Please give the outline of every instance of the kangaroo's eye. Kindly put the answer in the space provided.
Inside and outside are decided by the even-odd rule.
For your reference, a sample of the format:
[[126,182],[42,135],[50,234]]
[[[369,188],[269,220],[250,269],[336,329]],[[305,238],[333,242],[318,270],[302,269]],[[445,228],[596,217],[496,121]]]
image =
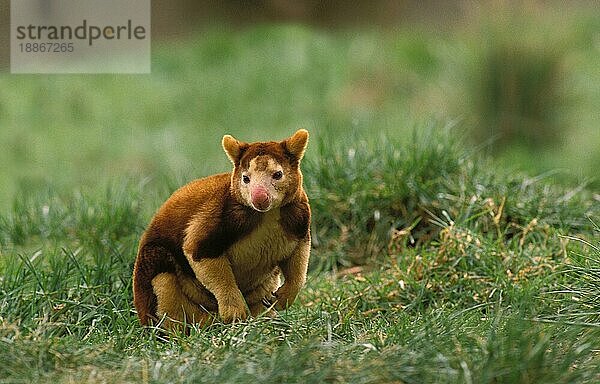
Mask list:
[[276,180],[277,180],[281,179],[283,175],[282,171],[275,171],[277,172],[273,173],[272,178]]
[[243,175],[243,179],[242,177],[244,183],[247,184],[251,183],[250,182],[250,177],[246,175]]

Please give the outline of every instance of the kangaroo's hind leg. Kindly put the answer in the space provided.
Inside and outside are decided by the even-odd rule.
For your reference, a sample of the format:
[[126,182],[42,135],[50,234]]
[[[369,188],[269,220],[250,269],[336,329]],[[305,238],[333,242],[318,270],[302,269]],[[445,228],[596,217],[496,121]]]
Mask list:
[[191,300],[189,296],[185,294],[180,277],[173,273],[164,272],[159,274],[152,279],[152,286],[157,299],[157,307],[156,314],[161,323],[161,327],[170,330],[186,325],[197,324],[201,326],[206,325],[211,322],[214,317],[205,307]]

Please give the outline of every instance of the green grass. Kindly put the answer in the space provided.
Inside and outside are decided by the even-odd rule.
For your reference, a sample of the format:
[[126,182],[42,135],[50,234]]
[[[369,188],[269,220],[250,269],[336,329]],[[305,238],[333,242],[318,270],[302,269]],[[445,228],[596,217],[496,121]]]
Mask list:
[[[319,149],[306,158],[306,184],[313,201],[317,245],[313,252],[313,271],[297,305],[276,319],[256,319],[236,325],[217,324],[166,340],[162,335],[140,328],[131,305],[131,271],[138,238],[152,210],[165,196],[144,197],[145,184],[124,183],[122,187],[61,196],[50,193],[16,203],[12,215],[3,218],[0,234],[3,243],[0,288],[0,344],[0,382],[54,381],[151,382],[248,382],[261,379],[276,382],[408,382],[549,383],[596,382],[600,377],[597,271],[600,261],[595,244],[598,231],[585,216],[597,217],[599,207],[588,190],[570,191],[539,180],[490,173],[491,165],[451,140],[452,131],[429,128],[405,142],[385,135],[374,141],[356,134],[354,158],[349,159],[342,143],[325,146],[326,138],[312,141]],[[575,242],[574,253],[569,253],[563,233],[586,237],[590,243]],[[412,176],[405,175],[393,158],[400,157]],[[368,225],[375,208],[380,211],[378,223]],[[348,270],[343,267],[357,261],[364,265]],[[326,178],[340,180],[336,185],[323,182]],[[380,153],[368,149],[378,142]],[[377,183],[379,188],[369,188],[363,183]],[[339,224],[346,223],[348,239]],[[405,209],[411,213],[407,218],[400,214]],[[439,166],[432,173],[432,161]]]
[[[554,181],[569,184],[596,177],[600,159],[597,106],[600,102],[600,77],[595,40],[599,17],[593,12],[562,12],[558,21],[544,13],[515,20],[502,18],[490,27],[487,19],[475,20],[466,27],[440,37],[421,29],[390,31],[371,30],[327,32],[299,26],[257,26],[240,32],[217,27],[199,33],[183,41],[170,41],[154,45],[151,76],[8,76],[0,76],[0,160],[0,179],[12,181],[0,184],[0,208],[7,209],[17,195],[46,188],[48,184],[60,190],[71,190],[75,184],[91,188],[111,183],[117,175],[137,180],[152,176],[151,190],[162,188],[161,175],[171,175],[179,183],[198,175],[222,170],[228,164],[217,144],[225,132],[250,140],[283,137],[302,125],[312,132],[389,131],[402,136],[410,135],[413,124],[424,120],[457,121],[468,138],[474,130],[486,145],[502,147],[492,151],[509,162],[508,169],[521,168],[537,173],[560,169]],[[480,78],[503,79],[504,72],[494,76],[496,66],[512,67],[510,62],[488,63],[496,48],[520,44],[522,35],[534,42],[527,66],[514,68],[532,76],[520,75],[516,89],[533,88],[530,100],[518,100],[518,110],[506,112],[521,120],[536,120],[525,112],[537,106],[537,94],[545,92],[544,84],[534,87],[539,81],[536,70],[546,56],[535,54],[546,41],[550,51],[558,47],[550,62],[560,68],[559,78],[553,78],[551,102],[541,105],[552,112],[542,114],[552,135],[557,126],[561,135],[558,144],[533,149],[513,140],[506,148],[499,145],[515,137],[498,137],[492,120],[503,112],[489,108],[513,104],[508,100],[485,106],[479,104],[497,98],[492,83],[486,89]],[[545,33],[559,23],[558,42]],[[536,133],[523,130],[522,136]]]
[[[464,37],[438,38],[400,32],[331,33],[294,26],[265,26],[234,32],[214,29],[192,40],[155,49],[152,76],[0,77],[0,138],[8,151],[0,151],[2,185],[0,223],[0,383],[57,382],[286,382],[383,383],[594,383],[600,381],[599,223],[600,201],[595,184],[560,180],[565,173],[522,173],[487,156],[485,147],[471,147],[468,120],[445,124],[462,104],[459,73],[451,69],[472,63],[476,49],[466,47],[457,58],[448,54],[469,40]],[[301,125],[312,131],[304,164],[305,184],[314,211],[312,256],[308,282],[295,305],[276,319],[254,319],[234,325],[217,324],[167,339],[155,330],[140,327],[132,307],[131,274],[138,240],[153,213],[174,189],[193,178],[230,168],[219,144],[222,134],[231,133],[247,140],[283,138]],[[579,89],[588,99],[560,116],[594,135],[594,87]],[[569,54],[578,57],[566,77],[581,78],[594,54],[577,45]],[[565,169],[580,163],[565,155]],[[536,154],[527,153],[527,161],[537,162]]]

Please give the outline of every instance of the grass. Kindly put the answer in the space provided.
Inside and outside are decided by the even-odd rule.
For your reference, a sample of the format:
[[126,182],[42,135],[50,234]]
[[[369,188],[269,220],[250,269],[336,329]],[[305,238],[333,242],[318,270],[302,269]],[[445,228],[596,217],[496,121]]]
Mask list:
[[[228,164],[217,144],[225,132],[251,140],[288,135],[293,129],[303,126],[314,132],[391,131],[395,135],[409,136],[414,123],[432,118],[442,122],[457,120],[468,138],[475,129],[494,153],[507,161],[509,170],[519,166],[536,174],[560,168],[553,181],[568,185],[596,177],[599,158],[597,144],[600,140],[596,107],[600,101],[600,83],[594,39],[599,19],[594,11],[583,14],[565,10],[557,21],[544,13],[496,23],[490,28],[486,19],[473,21],[469,27],[441,36],[419,30],[378,31],[372,30],[327,32],[291,25],[258,26],[239,32],[216,26],[182,41],[168,41],[153,48],[152,76],[0,76],[0,163],[0,178],[13,181],[0,185],[0,208],[7,209],[18,194],[46,188],[49,184],[59,190],[70,190],[74,185],[92,187],[111,183],[116,176],[139,180],[152,176],[151,190],[162,188],[161,175],[174,176],[178,184],[198,175],[222,170]],[[489,121],[503,113],[478,104],[496,98],[493,83],[486,88],[481,80],[511,75],[492,71],[498,66],[512,67],[510,63],[489,64],[495,48],[518,43],[523,34],[534,42],[529,66],[513,64],[515,72],[534,73],[516,85],[516,89],[533,88],[532,104],[546,88],[532,86],[526,80],[536,84],[536,58],[543,61],[544,55],[535,56],[540,44],[547,43],[551,52],[558,45],[558,57],[552,56],[552,64],[559,67],[560,74],[549,87],[553,93],[552,102],[541,105],[552,112],[543,116],[553,121],[548,127],[560,127],[561,137],[557,145],[529,148],[514,141],[502,148],[503,139]],[[534,107],[519,99],[518,110],[507,112],[525,120],[536,120],[523,111]],[[557,43],[545,33],[558,25],[562,27],[551,36],[561,35]],[[511,102],[505,99],[497,108]],[[536,28],[539,23],[549,28]],[[520,23],[516,30],[511,23]]]
[[[314,229],[320,244],[313,250],[313,270],[299,303],[275,320],[257,319],[234,325],[215,324],[207,329],[194,330],[190,336],[176,335],[167,341],[152,330],[142,330],[131,307],[131,268],[140,233],[153,206],[160,203],[160,195],[150,201],[143,194],[145,184],[125,183],[119,188],[107,188],[104,193],[40,194],[28,201],[17,201],[12,215],[4,217],[0,229],[2,245],[0,382],[58,381],[58,382],[247,382],[261,379],[275,382],[596,382],[600,376],[597,286],[595,277],[599,264],[595,237],[599,232],[585,216],[598,217],[598,204],[587,190],[569,191],[543,181],[489,173],[490,166],[449,139],[453,132],[430,128],[408,142],[382,135],[378,143],[385,142],[390,146],[379,153],[368,150],[368,136],[349,160],[343,143],[325,148],[324,141],[314,140],[320,148],[306,159],[306,184],[316,213]],[[410,186],[410,178],[394,177],[404,171],[394,161],[393,147],[402,154],[403,162],[412,170],[415,186]],[[574,232],[590,243],[575,242],[559,236]],[[337,196],[331,189],[334,185],[319,182],[327,178],[339,180]],[[378,222],[369,227],[374,207],[380,211]],[[344,230],[338,224],[346,222],[351,241],[342,239]],[[377,189],[360,188],[366,182],[380,183]],[[356,160],[357,170],[340,158],[344,152],[348,161]],[[404,181],[409,185],[394,194],[390,192]],[[413,216],[405,217],[399,214],[407,206]],[[423,152],[424,143],[440,151]],[[377,190],[379,195],[363,195],[360,192]],[[435,173],[431,172],[431,160],[439,164]],[[575,252],[569,253],[567,243],[574,242]]]
[[[244,32],[210,31],[197,39],[157,50],[152,77],[0,77],[0,136],[10,150],[0,152],[4,180],[0,219],[0,383],[57,382],[288,382],[381,383],[592,383],[600,381],[600,305],[598,294],[600,198],[593,183],[556,182],[564,173],[526,174],[487,156],[485,147],[471,147],[466,120],[445,124],[458,106],[439,102],[452,94],[433,90],[461,82],[447,74],[456,62],[448,58],[448,48],[460,47],[462,42],[401,34],[334,34],[293,26],[262,26]],[[299,126],[306,126],[313,134],[304,163],[305,184],[314,211],[312,260],[309,280],[296,305],[275,319],[258,318],[232,325],[218,324],[167,339],[153,329],[141,329],[132,307],[131,275],[138,239],[154,211],[176,187],[195,177],[230,167],[218,143],[224,131],[248,140],[283,137]],[[571,54],[591,57],[577,62],[567,76],[578,77],[594,55],[577,47]],[[594,104],[594,97],[577,105],[580,112]],[[578,122],[593,132],[593,116]],[[473,53],[466,49],[461,60],[469,61]]]

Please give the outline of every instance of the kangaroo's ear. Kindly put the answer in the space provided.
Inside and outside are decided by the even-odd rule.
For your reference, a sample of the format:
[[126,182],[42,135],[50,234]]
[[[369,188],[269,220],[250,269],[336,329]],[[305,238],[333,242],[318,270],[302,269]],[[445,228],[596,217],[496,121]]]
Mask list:
[[303,157],[307,146],[309,135],[308,131],[304,129],[300,129],[289,138],[283,141],[284,146],[287,152],[294,156],[299,162]]
[[222,146],[224,150],[228,157],[234,165],[237,165],[239,162],[245,149],[249,146],[247,143],[241,142],[236,139],[230,135],[224,135],[222,141]]

